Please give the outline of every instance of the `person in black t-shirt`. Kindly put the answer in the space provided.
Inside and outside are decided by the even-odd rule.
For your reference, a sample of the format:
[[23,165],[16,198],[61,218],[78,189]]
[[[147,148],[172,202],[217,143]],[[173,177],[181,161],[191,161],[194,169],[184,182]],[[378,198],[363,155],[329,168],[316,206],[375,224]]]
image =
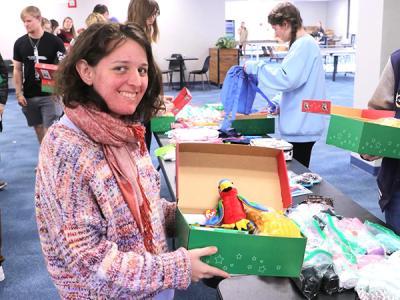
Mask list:
[[38,139],[40,144],[47,129],[62,113],[61,106],[52,99],[50,94],[41,91],[41,80],[34,68],[35,63],[39,63],[56,64],[64,55],[66,51],[62,40],[55,36],[43,30],[41,23],[42,17],[39,9],[34,6],[29,6],[23,9],[20,16],[28,33],[17,39],[14,45],[14,52],[13,56],[14,62],[14,78],[16,97],[27,120],[28,126],[34,127]]

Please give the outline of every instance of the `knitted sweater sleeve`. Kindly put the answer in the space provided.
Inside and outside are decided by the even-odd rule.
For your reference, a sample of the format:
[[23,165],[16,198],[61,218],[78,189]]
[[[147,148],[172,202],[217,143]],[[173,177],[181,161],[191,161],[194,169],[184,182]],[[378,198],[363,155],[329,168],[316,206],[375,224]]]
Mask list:
[[[63,288],[72,278],[79,278],[79,282],[88,290],[95,292],[96,297],[103,296],[111,298],[118,298],[128,295],[135,298],[150,297],[165,289],[173,288],[184,289],[190,284],[191,272],[190,258],[187,249],[181,248],[173,252],[153,254],[144,250],[142,237],[136,226],[129,225],[133,218],[127,218],[123,204],[114,208],[118,188],[113,187],[113,181],[107,177],[107,165],[95,163],[98,157],[74,145],[59,148],[57,140],[50,141],[53,134],[51,131],[41,146],[40,160],[36,184],[36,211],[40,237],[48,268],[57,286]],[[126,243],[131,251],[121,250]],[[60,157],[68,157],[68,160],[60,161]],[[79,152],[78,158],[73,156]],[[121,241],[121,235],[125,240]],[[123,233],[128,228],[128,232]]]
[[[93,216],[88,221],[87,216],[79,216],[69,219],[70,223],[64,223],[62,227],[63,237],[61,244],[66,252],[64,254],[70,258],[69,265],[74,266],[76,272],[87,278],[87,284],[96,290],[100,288],[108,296],[119,298],[121,292],[138,296],[151,295],[162,290],[172,288],[185,289],[190,285],[191,269],[189,254],[186,249],[180,248],[173,252],[154,254],[144,251],[120,251],[116,243],[108,238],[103,221],[97,217],[101,214],[96,214],[97,218]],[[107,189],[107,184],[93,180],[91,184],[92,188],[97,189],[94,193],[101,197],[98,191]],[[140,236],[139,231],[135,234]],[[125,221],[121,217],[121,222]]]
[[165,220],[165,225],[168,236],[174,236],[175,229],[176,211],[177,207],[176,202],[167,201],[167,200],[163,198],[161,199]]

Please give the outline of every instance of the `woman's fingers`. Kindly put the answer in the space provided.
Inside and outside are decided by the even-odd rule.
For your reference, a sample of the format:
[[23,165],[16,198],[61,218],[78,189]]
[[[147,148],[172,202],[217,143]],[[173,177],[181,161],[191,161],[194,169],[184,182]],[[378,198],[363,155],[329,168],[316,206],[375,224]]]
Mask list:
[[228,273],[222,270],[215,267],[212,267],[207,265],[209,269],[209,271],[204,275],[210,277],[203,277],[205,278],[209,278],[217,276],[225,278],[229,278],[231,276]]
[[199,259],[204,256],[209,256],[217,253],[218,249],[212,245],[208,247],[193,249],[189,250],[189,254],[191,258],[192,270],[192,282],[196,282],[201,279],[206,278],[210,278],[215,276],[219,276],[225,278],[229,277],[228,273],[215,267],[210,266]]

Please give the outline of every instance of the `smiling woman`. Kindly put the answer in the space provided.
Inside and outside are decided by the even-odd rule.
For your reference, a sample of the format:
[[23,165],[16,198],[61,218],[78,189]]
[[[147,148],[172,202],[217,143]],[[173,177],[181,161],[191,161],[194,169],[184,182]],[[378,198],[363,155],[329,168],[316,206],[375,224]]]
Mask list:
[[144,130],[139,121],[147,120],[161,108],[159,97],[161,91],[160,74],[153,58],[150,44],[144,31],[135,24],[97,23],[90,26],[78,37],[74,46],[60,66],[56,81],[56,92],[64,100],[65,114],[59,122],[50,128],[41,146],[37,173],[35,198],[37,221],[41,243],[48,270],[62,299],[137,299],[152,298],[157,295],[162,299],[172,299],[176,288],[185,289],[193,281],[206,277],[219,276],[228,277],[228,273],[202,263],[200,257],[217,253],[215,247],[188,250],[181,248],[169,253],[166,241],[167,228],[174,226],[176,204],[160,198],[160,178],[152,163],[144,142]]
[[[106,24],[93,24],[76,41],[74,49],[62,63],[57,76],[56,92],[63,96],[63,101],[67,107],[74,107],[78,103],[87,105],[91,103],[104,112],[118,113],[113,110],[119,101],[128,101],[121,93],[131,93],[137,95],[136,107],[131,107],[129,111],[119,113],[135,122],[144,118],[147,120],[161,108],[162,104],[158,97],[161,92],[161,83],[160,73],[153,59],[151,47],[145,35],[139,27],[132,25]],[[106,34],[106,40],[101,34]]]
[[77,70],[81,78],[88,86],[92,86],[104,100],[111,113],[117,116],[126,116],[133,115],[144,94],[147,89],[148,83],[148,65],[145,51],[137,42],[127,39],[111,53],[100,61],[96,66],[90,66],[86,60],[82,59],[76,65]]

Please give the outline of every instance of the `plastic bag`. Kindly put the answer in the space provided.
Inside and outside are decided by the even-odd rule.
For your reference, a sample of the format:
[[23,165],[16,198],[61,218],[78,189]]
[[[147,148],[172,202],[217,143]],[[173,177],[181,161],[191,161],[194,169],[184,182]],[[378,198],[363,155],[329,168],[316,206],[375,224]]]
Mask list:
[[327,251],[320,249],[315,249],[305,254],[303,266],[299,278],[293,280],[302,293],[307,299],[313,299],[319,294],[321,290],[331,294],[339,289],[339,280],[333,269],[332,262],[332,255]]
[[373,234],[376,240],[383,245],[387,254],[390,254],[396,251],[400,250],[400,237],[397,235],[391,230],[383,226],[374,223],[369,221],[365,221],[364,223],[371,234]]

